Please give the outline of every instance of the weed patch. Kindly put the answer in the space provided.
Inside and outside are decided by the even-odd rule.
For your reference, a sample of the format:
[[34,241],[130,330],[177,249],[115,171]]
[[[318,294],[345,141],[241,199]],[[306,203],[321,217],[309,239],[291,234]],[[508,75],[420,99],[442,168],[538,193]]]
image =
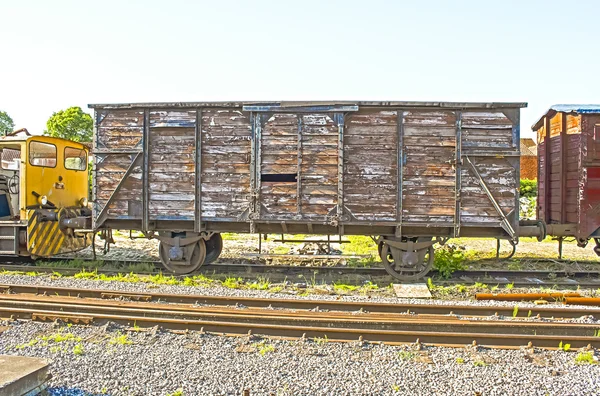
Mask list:
[[597,362],[594,358],[594,356],[592,352],[579,352],[575,358],[575,363],[578,364],[597,364]]
[[434,268],[437,269],[441,276],[446,279],[450,277],[455,271],[464,270],[465,268],[463,264],[465,260],[464,251],[458,248],[454,245],[447,245],[437,249],[436,248],[434,262]]
[[410,360],[414,359],[415,355],[413,352],[407,351],[400,351],[398,355],[399,359],[406,361],[406,360]]
[[73,354],[76,355],[83,355],[84,353],[84,348],[82,344],[78,344],[73,347]]
[[223,280],[222,285],[227,288],[234,289],[240,289],[243,284],[243,279],[241,278],[229,277],[224,281]]
[[130,345],[134,343],[129,339],[129,338],[127,334],[123,334],[119,332],[117,332],[109,341],[110,346],[111,345]]

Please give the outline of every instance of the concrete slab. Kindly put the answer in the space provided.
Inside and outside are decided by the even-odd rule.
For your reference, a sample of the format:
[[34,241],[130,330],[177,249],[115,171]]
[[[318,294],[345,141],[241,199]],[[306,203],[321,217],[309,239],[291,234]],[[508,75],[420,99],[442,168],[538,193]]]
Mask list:
[[397,297],[406,298],[433,298],[426,284],[422,283],[423,284],[393,284],[393,288],[395,293]]
[[49,361],[38,358],[4,355],[0,355],[0,395],[12,395],[17,396],[37,394],[36,389],[43,390],[48,377]]

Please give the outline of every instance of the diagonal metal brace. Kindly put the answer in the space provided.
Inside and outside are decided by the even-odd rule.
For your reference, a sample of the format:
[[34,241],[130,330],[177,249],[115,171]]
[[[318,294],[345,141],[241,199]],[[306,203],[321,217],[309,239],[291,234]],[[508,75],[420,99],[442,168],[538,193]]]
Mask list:
[[127,170],[117,186],[116,187],[100,213],[96,219],[95,229],[102,225],[108,214],[109,207],[115,199],[115,198],[122,187],[126,180],[133,171],[139,161],[142,157],[140,152],[138,152]]
[[470,166],[474,173],[480,185],[490,200],[495,209],[501,218],[502,219],[501,224],[502,228],[508,233],[513,240],[515,240],[517,236],[515,231],[506,216],[497,202],[477,169],[468,156],[465,155],[465,159]]

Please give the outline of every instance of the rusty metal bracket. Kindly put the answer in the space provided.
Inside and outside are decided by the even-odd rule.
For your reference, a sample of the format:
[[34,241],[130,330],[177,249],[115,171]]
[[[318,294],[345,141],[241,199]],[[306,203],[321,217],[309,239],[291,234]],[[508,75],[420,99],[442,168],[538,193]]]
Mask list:
[[481,175],[469,157],[470,156],[465,155],[464,157],[470,166],[478,181],[481,187],[486,194],[490,200],[495,209],[501,218],[501,226],[509,235],[515,241],[518,237],[514,229],[508,220],[507,216],[504,213],[496,200],[487,186]]

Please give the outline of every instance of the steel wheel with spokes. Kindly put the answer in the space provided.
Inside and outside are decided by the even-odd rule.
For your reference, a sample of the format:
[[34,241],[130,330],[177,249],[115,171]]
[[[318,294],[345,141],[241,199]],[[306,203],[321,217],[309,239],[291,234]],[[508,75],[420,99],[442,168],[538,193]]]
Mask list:
[[204,240],[201,239],[194,244],[189,266],[186,262],[172,261],[169,258],[169,251],[172,247],[172,246],[161,241],[159,244],[159,253],[162,264],[170,271],[176,274],[188,274],[195,271],[204,264],[206,256],[206,246]]

